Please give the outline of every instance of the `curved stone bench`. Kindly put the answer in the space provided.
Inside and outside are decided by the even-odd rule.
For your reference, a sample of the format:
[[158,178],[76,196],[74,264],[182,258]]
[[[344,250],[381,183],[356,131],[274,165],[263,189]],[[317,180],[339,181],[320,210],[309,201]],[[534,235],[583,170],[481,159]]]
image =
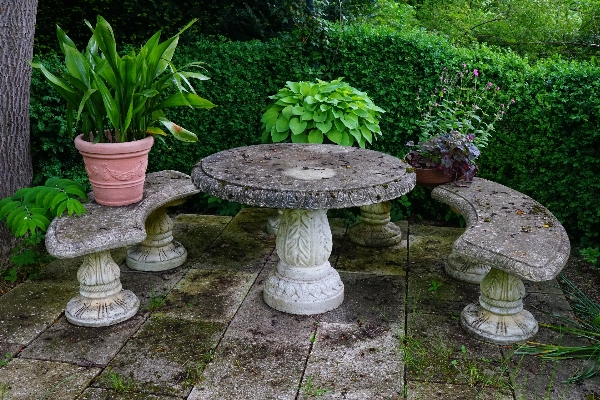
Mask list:
[[80,217],[65,217],[53,219],[46,234],[46,248],[51,255],[61,259],[85,256],[82,265],[76,274],[80,284],[80,294],[69,301],[65,309],[65,315],[68,321],[76,325],[96,327],[112,325],[130,319],[139,309],[139,300],[131,291],[121,289],[119,266],[114,262],[110,254],[110,250],[134,245],[139,245],[129,249],[127,260],[129,266],[138,270],[155,271],[173,268],[185,262],[187,254],[183,246],[172,240],[172,222],[165,212],[166,207],[182,203],[186,197],[199,192],[188,175],[175,171],[164,171],[147,174],[145,183],[143,199],[135,204],[119,207],[109,207],[100,205],[93,201],[93,195],[89,194],[90,202],[83,205],[87,212]]
[[543,206],[528,196],[497,183],[476,177],[469,187],[459,187],[453,184],[447,184],[436,187],[432,192],[432,197],[457,209],[466,220],[467,229],[455,242],[445,270],[455,278],[470,282],[480,282],[480,305],[470,304],[461,313],[461,324],[468,332],[482,340],[500,344],[507,344],[525,340],[536,334],[539,326],[531,313],[523,309],[524,286],[521,279],[538,282],[554,279],[566,264],[570,253],[570,245],[566,232],[558,220]]

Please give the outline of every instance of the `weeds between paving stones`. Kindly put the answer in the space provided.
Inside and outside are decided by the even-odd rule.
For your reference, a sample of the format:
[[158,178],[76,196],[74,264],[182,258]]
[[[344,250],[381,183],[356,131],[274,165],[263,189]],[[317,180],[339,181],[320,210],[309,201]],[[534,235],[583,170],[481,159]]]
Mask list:
[[195,385],[199,383],[204,378],[202,374],[206,366],[214,359],[215,349],[211,349],[206,353],[204,354],[201,360],[186,367],[185,380],[184,382],[185,386],[190,387]]
[[333,392],[333,390],[329,388],[314,388],[312,385],[312,376],[308,376],[306,381],[302,388],[302,392],[307,396],[316,397],[324,395],[328,393]]
[[148,308],[150,311],[154,311],[158,309],[163,305],[165,301],[165,297],[163,296],[157,296],[154,291],[153,287],[150,292],[150,302],[149,300]]
[[4,359],[0,360],[0,367],[2,367],[6,365],[12,358],[12,355],[10,353],[6,353]]
[[123,393],[135,390],[135,385],[132,378],[128,377],[124,377],[116,373],[112,372],[108,374],[109,383],[111,387],[115,392],[119,393]]
[[7,384],[3,384],[1,385],[0,386],[0,400],[9,400],[10,398],[9,385]]

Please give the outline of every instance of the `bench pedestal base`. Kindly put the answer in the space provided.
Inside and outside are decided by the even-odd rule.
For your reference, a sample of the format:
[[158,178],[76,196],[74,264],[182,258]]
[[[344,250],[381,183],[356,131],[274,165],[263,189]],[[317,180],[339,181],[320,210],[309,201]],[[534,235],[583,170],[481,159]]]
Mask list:
[[492,268],[480,283],[481,292],[479,305],[470,304],[461,312],[461,324],[465,330],[478,339],[488,342],[505,345],[527,340],[536,334],[538,330],[537,322],[531,313],[523,309],[522,299],[525,293],[524,285],[521,280],[500,270]]
[[166,207],[175,206],[183,203],[186,199],[179,199],[163,206],[151,213],[146,220],[145,227],[147,233],[147,237],[141,244],[131,247],[127,252],[126,262],[129,267],[136,270],[153,272],[169,270],[177,267],[183,264],[187,259],[187,252],[183,245],[173,240],[172,230],[173,228],[173,222],[166,212]]
[[332,268],[328,260],[332,250],[332,238],[325,210],[286,210],[283,213],[276,240],[277,253],[280,259],[279,263],[266,280],[263,295],[265,302],[270,306],[280,311],[295,314],[309,315],[323,313],[336,308],[343,302],[344,292],[344,286],[336,270]]
[[348,235],[351,242],[368,247],[388,247],[393,246],[401,242],[401,232],[399,227],[390,222],[391,202],[384,202],[360,207],[360,221],[349,228]]
[[282,209],[278,209],[278,214],[275,216],[273,216],[268,219],[266,229],[268,233],[273,235],[277,235],[277,234],[283,211]]
[[97,327],[107,326],[122,322],[134,316],[138,311],[140,302],[134,293],[128,290],[123,290],[120,281],[120,268],[113,260],[108,250],[87,255],[77,273],[77,277],[80,283],[80,294],[69,301],[65,310],[65,315],[68,321],[78,326]]
[[446,273],[455,279],[464,282],[476,284],[480,283],[490,270],[489,266],[471,262],[459,256],[458,257],[453,251],[447,259],[446,258],[445,269]]

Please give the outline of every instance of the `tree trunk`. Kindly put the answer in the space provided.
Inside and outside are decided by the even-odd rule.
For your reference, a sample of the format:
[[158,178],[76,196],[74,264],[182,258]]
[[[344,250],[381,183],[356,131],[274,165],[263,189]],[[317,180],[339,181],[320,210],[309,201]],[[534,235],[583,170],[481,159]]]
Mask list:
[[[29,112],[31,68],[27,61],[32,59],[37,4],[37,0],[0,0],[0,199],[11,195],[17,190],[31,184],[33,174],[30,149],[30,121]],[[3,224],[0,228],[0,265],[6,262],[8,253],[14,244],[14,240]]]

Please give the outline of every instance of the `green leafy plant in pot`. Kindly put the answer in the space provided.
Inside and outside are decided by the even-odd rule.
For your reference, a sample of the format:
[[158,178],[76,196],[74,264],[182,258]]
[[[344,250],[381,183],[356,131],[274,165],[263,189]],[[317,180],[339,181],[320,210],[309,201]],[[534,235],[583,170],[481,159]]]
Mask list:
[[[445,67],[439,78],[438,84],[430,95],[425,107],[420,106],[423,115],[416,122],[420,129],[418,145],[411,141],[406,144],[410,149],[404,160],[414,167],[417,174],[417,184],[427,187],[432,187],[442,183],[455,181],[462,179],[466,182],[471,182],[478,170],[475,160],[479,157],[481,148],[485,147],[494,128],[494,123],[502,119],[514,101],[512,99],[505,104],[499,102],[500,87],[491,82],[481,84],[482,74],[476,69],[470,70],[464,62],[461,69],[451,74]],[[416,100],[421,102],[420,93]]]
[[121,206],[141,201],[148,154],[154,141],[154,135],[167,135],[163,128],[177,139],[186,142],[198,141],[196,134],[179,126],[166,118],[163,110],[175,107],[187,107],[201,109],[211,108],[216,105],[197,95],[190,81],[210,79],[203,74],[185,70],[191,67],[201,67],[201,62],[194,62],[183,66],[180,71],[171,61],[177,46],[179,37],[194,21],[185,26],[179,33],[161,43],[159,30],[138,51],[132,50],[128,55],[120,56],[117,52],[116,42],[111,25],[99,15],[95,28],[85,21],[92,31],[92,35],[85,50],[80,53],[73,42],[61,28],[57,26],[57,34],[61,50],[64,54],[66,70],[58,77],[41,64],[32,63],[33,68],[39,68],[50,83],[67,102],[67,130],[73,133],[73,128],[82,133],[75,138],[75,145],[83,156],[95,199],[100,205]]

